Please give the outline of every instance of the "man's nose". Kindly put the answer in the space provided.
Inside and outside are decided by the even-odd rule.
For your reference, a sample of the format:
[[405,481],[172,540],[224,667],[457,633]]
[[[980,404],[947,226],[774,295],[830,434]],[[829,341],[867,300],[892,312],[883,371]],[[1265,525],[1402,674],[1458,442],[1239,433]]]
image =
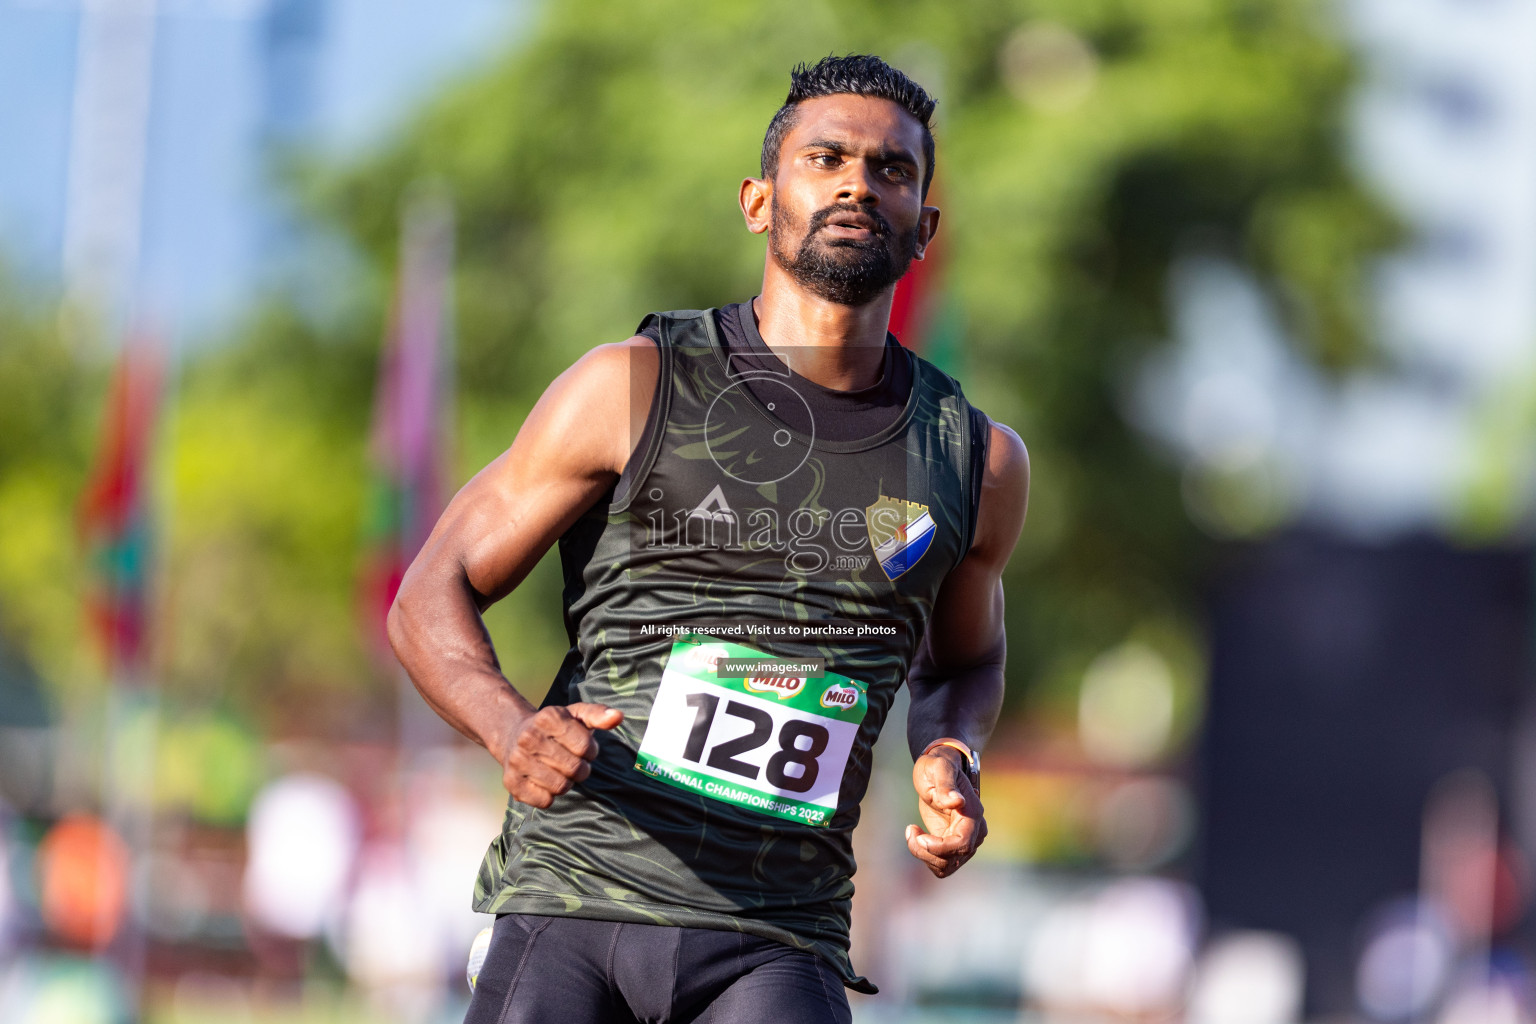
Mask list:
[[839,184],[837,198],[839,202],[849,202],[861,204],[877,204],[880,197],[875,187],[872,168],[862,160],[851,160],[846,164],[845,173]]

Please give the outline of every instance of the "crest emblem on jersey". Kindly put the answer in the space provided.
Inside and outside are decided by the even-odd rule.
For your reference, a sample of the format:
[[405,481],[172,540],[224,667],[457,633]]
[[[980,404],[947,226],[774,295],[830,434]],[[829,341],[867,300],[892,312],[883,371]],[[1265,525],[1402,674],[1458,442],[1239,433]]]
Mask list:
[[876,502],[866,508],[866,523],[872,547],[878,561],[889,580],[894,581],[910,569],[930,547],[935,536],[936,526],[926,505],[883,495]]

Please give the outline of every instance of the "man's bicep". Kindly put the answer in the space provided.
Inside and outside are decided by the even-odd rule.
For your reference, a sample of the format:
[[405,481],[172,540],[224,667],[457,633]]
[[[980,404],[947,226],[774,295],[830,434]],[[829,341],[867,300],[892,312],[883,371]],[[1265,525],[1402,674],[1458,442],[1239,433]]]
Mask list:
[[1027,450],[1016,432],[1005,425],[992,422],[975,535],[967,560],[974,559],[987,563],[999,578],[1010,559],[1023,527],[1027,510],[1030,479],[1030,464]]
[[967,556],[946,578],[936,598],[922,651],[922,661],[926,669],[943,674],[1000,659],[1002,651],[1003,590],[1000,578],[983,560]]
[[484,603],[494,602],[516,586],[564,531],[616,481],[627,456],[631,429],[629,404],[617,396],[629,394],[638,354],[629,343],[595,348],[554,381],[537,402],[507,450],[472,479],[451,502],[438,526],[444,543]]
[[1004,645],[1002,575],[1022,529],[1028,492],[1028,455],[1020,439],[1009,427],[993,423],[989,442],[976,530],[970,550],[946,578],[937,596],[929,629],[926,658],[937,669],[965,668],[1001,658]]

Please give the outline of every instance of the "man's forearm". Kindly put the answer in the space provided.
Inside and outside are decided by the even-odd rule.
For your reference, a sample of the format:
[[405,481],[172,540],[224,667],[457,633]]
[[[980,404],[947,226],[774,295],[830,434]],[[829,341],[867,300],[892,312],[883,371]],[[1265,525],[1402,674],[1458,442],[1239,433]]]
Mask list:
[[907,679],[911,698],[907,730],[910,749],[915,760],[934,741],[944,738],[956,739],[977,750],[982,748],[993,731],[1001,711],[1004,693],[1004,674],[1001,648],[984,662],[965,668],[942,673],[932,664],[925,641]]
[[520,695],[502,673],[481,615],[480,599],[461,572],[413,564],[388,615],[388,635],[397,656],[425,701],[448,723],[500,759],[504,759],[513,728],[536,710]]

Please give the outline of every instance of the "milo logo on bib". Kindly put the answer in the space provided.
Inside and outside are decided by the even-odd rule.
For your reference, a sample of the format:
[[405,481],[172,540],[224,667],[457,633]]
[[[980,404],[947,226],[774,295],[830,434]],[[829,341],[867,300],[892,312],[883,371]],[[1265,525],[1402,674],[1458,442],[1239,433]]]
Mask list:
[[710,637],[692,635],[672,644],[636,760],[636,768],[659,781],[716,800],[761,813],[814,826],[826,826],[837,809],[839,794],[858,727],[868,709],[867,684],[827,671],[820,677],[744,673],[742,678],[719,678],[716,669],[721,659],[774,660],[762,651]]
[[720,645],[701,646],[691,646],[687,656],[687,660],[690,668],[712,673],[716,671],[718,663],[726,654]]
[[823,707],[834,708],[851,708],[857,705],[860,695],[858,690],[852,687],[845,687],[834,683],[823,692],[820,702]]
[[770,693],[783,700],[800,692],[806,682],[805,677],[791,676],[759,676],[744,679],[746,690],[756,693]]

